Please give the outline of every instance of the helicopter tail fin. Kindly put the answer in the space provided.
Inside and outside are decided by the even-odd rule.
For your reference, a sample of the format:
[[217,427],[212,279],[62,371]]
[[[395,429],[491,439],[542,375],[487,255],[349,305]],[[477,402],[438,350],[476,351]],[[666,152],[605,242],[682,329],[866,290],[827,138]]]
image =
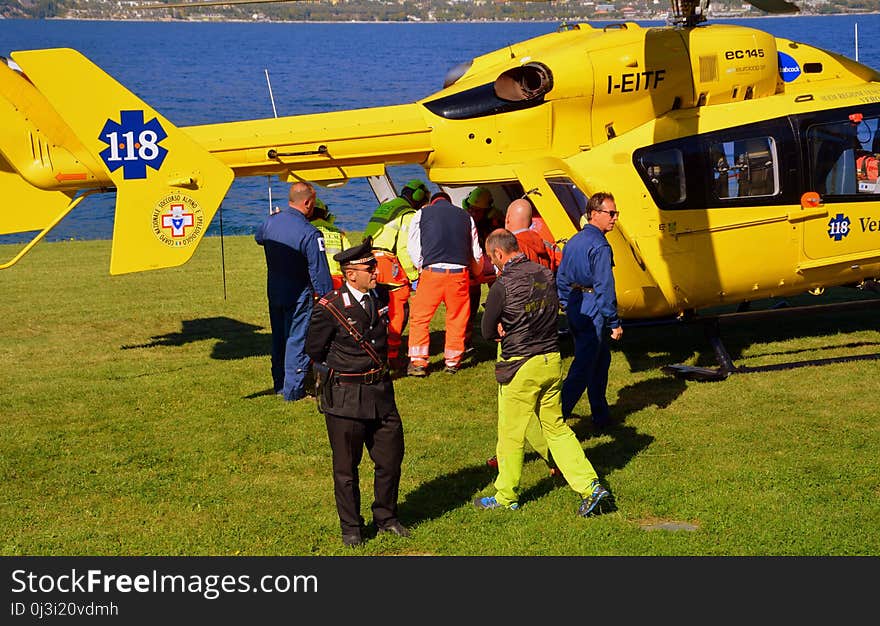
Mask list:
[[[11,132],[0,134],[0,151],[15,171],[40,189],[73,193],[86,189],[115,188],[117,193],[110,270],[111,275],[181,265],[190,259],[233,180],[233,171],[170,122],[77,51],[63,48],[14,52],[12,57],[34,90],[24,86],[22,93],[11,97],[4,84],[5,107],[0,107],[1,121],[36,126],[21,101],[25,96],[38,115],[55,123],[37,136],[36,149],[17,151]],[[14,226],[7,207],[0,214],[0,233]],[[10,176],[0,176],[0,190],[6,191]],[[40,178],[31,174],[35,162],[39,164]]]

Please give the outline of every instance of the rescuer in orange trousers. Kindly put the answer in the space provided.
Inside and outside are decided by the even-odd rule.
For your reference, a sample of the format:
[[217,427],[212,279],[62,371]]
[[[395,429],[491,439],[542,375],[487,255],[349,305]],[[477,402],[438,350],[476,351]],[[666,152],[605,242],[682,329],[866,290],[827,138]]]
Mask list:
[[471,272],[478,273],[482,265],[482,255],[474,221],[464,210],[452,204],[447,194],[441,192],[434,195],[430,204],[417,211],[410,224],[407,248],[411,259],[420,272],[417,290],[411,300],[410,313],[409,348],[410,364],[407,371],[408,375],[427,376],[430,336],[428,327],[441,301],[446,305],[446,331],[444,351],[445,371],[452,373],[458,372],[465,347],[465,333],[470,311],[469,286]]

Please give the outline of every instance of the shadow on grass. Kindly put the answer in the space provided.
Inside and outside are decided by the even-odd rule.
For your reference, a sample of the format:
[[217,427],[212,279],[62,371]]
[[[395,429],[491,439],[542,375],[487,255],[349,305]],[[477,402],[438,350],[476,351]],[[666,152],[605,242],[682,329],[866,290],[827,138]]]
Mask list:
[[401,520],[408,525],[439,518],[448,512],[454,510],[471,501],[475,494],[493,482],[497,472],[483,463],[482,465],[465,467],[453,472],[438,476],[409,492],[399,506]]
[[[852,349],[880,345],[873,342],[849,342],[841,344],[838,336],[876,328],[876,310],[830,311],[806,313],[796,318],[787,317],[783,323],[776,319],[744,320],[722,326],[720,338],[734,363],[744,358],[744,353],[754,346],[809,337],[826,338],[829,345],[815,348],[796,348],[789,350],[768,351],[761,356],[788,356],[806,352],[816,352],[842,349]],[[682,323],[674,322],[660,325],[625,325],[626,333],[622,342],[613,342],[612,351],[624,353],[632,372],[646,371],[694,359],[694,365],[701,367],[713,367],[718,365],[714,352],[705,334],[703,322]],[[812,296],[798,296],[785,300],[762,300],[743,310],[761,310],[818,304],[829,304],[856,300],[875,301],[876,296],[845,288],[835,288],[820,298]],[[724,309],[710,310],[706,314],[735,312],[733,306]]]
[[263,327],[250,324],[226,317],[214,317],[184,321],[180,332],[154,336],[147,344],[121,345],[122,350],[146,348],[183,346],[188,343],[216,339],[217,341],[212,350],[211,358],[221,360],[232,360],[265,355],[270,351],[271,336],[267,333],[258,333]]

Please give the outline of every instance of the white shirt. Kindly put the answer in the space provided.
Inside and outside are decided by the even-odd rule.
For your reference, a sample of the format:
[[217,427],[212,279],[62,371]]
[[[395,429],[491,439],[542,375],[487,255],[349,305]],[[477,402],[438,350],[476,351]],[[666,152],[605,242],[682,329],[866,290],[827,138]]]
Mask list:
[[[351,293],[354,297],[357,302],[366,310],[366,307],[364,307],[363,298],[370,292],[362,292],[355,287],[349,283],[346,283],[346,286]],[[373,298],[372,293],[370,298]]]

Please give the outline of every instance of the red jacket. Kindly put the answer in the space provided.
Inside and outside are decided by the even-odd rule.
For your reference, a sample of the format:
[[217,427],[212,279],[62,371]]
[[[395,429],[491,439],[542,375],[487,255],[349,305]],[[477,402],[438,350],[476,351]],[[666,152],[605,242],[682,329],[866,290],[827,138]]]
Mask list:
[[562,251],[555,244],[544,240],[538,232],[534,230],[529,229],[515,233],[520,249],[529,259],[546,267],[555,273],[561,260]]

